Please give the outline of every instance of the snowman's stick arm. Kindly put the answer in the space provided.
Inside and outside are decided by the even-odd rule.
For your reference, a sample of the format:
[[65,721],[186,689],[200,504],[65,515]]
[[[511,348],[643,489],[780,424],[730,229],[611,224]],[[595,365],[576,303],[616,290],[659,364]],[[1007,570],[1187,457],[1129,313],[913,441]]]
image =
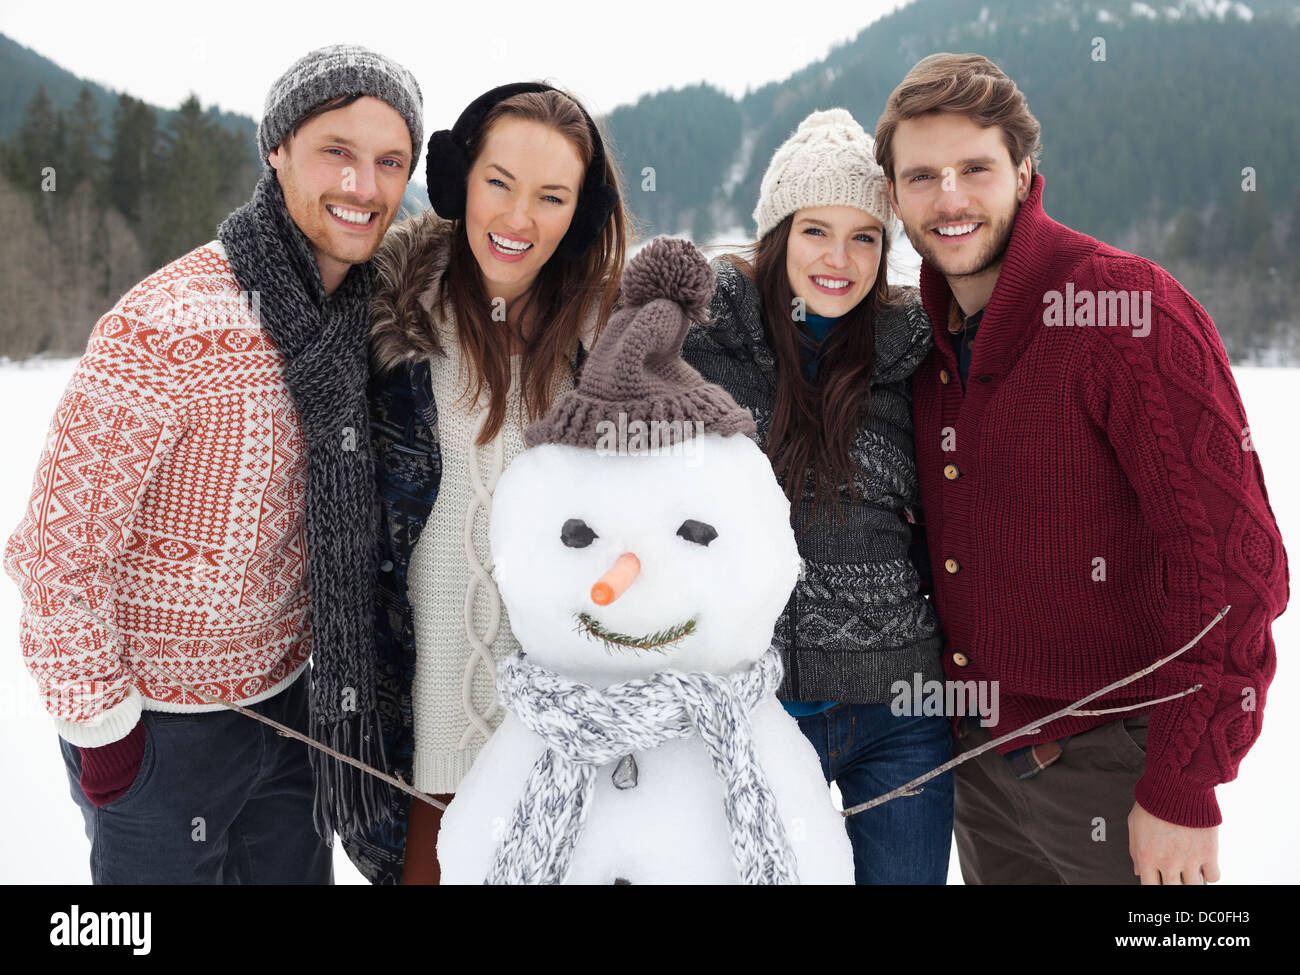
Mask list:
[[[402,781],[352,757],[342,754],[326,745],[283,724],[233,702],[211,696],[168,673],[141,658],[140,662],[152,672],[154,676],[173,683],[208,703],[218,704],[272,727],[281,735],[296,739],[327,754],[336,759],[381,779],[398,789],[441,810],[445,810],[448,805],[416,789]],[[114,637],[125,646],[125,640],[121,633],[87,605],[79,595],[74,595],[71,600],[91,616]],[[122,659],[123,666],[137,677],[141,676],[131,666],[124,655]]]
[[1225,606],[1194,638],[1177,650],[1129,676],[1114,682],[1045,717],[967,751],[936,768],[883,795],[843,810],[842,815],[846,817],[869,810],[901,796],[914,794],[918,786],[971,759],[1005,742],[1024,735],[1038,733],[1042,727],[1061,717],[1113,713],[1152,705],[1191,694],[1201,689],[1202,685],[1198,684],[1169,696],[1126,707],[1095,710],[1080,710],[1080,706],[1142,678],[1180,655],[1198,643],[1206,633],[1226,616],[1231,606]]

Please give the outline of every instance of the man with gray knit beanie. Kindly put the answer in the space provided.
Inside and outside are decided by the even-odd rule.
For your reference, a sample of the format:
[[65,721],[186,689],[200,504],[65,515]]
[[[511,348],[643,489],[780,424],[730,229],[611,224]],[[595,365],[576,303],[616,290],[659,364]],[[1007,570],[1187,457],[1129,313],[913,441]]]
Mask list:
[[366,400],[371,257],[396,214],[422,145],[422,96],[410,72],[384,56],[355,45],[333,45],[301,57],[270,89],[257,137],[264,168],[251,200],[224,220],[213,239],[136,284],[97,324],[54,417],[26,516],[6,545],[4,567],[22,590],[21,641],[24,661],[56,726],[73,797],[84,814],[93,883],[332,883],[331,834],[370,825],[369,778],[223,705],[233,701],[374,765],[383,765],[373,691],[374,486]]

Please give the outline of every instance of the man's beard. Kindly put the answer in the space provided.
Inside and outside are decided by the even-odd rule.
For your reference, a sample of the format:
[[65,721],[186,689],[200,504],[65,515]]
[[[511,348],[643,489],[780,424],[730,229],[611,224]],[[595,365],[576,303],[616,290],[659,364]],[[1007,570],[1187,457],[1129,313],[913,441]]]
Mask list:
[[[974,258],[964,256],[961,264],[945,264],[941,243],[934,238],[933,229],[925,229],[916,234],[910,227],[905,227],[909,240],[922,259],[950,278],[974,276],[1000,264],[1004,256],[1019,207],[1017,200],[1009,212],[996,221],[991,221],[986,217],[966,215],[956,219],[947,219],[941,222],[946,224],[975,223],[981,224],[980,232],[986,232],[987,242]],[[953,260],[950,254],[946,260]]]

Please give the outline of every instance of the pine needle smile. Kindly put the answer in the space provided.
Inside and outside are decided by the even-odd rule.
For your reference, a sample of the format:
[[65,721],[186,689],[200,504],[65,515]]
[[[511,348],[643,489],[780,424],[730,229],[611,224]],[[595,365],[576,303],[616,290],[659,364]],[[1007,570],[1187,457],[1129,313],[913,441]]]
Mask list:
[[590,638],[604,644],[607,651],[612,653],[617,650],[654,650],[664,653],[669,645],[676,643],[694,631],[697,623],[695,618],[656,633],[638,637],[613,632],[606,629],[593,617],[585,612],[578,612],[575,617],[579,624],[574,628]]

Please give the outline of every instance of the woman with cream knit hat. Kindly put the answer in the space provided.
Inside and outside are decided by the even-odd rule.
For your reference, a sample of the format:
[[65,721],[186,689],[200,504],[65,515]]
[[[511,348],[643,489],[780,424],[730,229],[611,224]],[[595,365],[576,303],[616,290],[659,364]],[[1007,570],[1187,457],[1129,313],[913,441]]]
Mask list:
[[[940,628],[909,554],[920,512],[911,423],[910,376],[932,345],[931,328],[914,288],[891,287],[886,280],[889,248],[900,235],[883,172],[874,160],[872,140],[846,110],[838,108],[811,113],[771,158],[754,215],[759,239],[742,255],[726,254],[712,262],[718,280],[707,323],[692,324],[682,353],[688,362],[754,413],[760,443],[787,495],[804,569],[773,636],[786,670],[779,696],[818,752],[827,779],[838,783],[845,807],[876,797],[947,761],[952,755],[947,719],[912,707],[911,687],[942,680]],[[858,883],[945,883],[952,830],[952,773],[945,773],[916,793],[847,819]]]

